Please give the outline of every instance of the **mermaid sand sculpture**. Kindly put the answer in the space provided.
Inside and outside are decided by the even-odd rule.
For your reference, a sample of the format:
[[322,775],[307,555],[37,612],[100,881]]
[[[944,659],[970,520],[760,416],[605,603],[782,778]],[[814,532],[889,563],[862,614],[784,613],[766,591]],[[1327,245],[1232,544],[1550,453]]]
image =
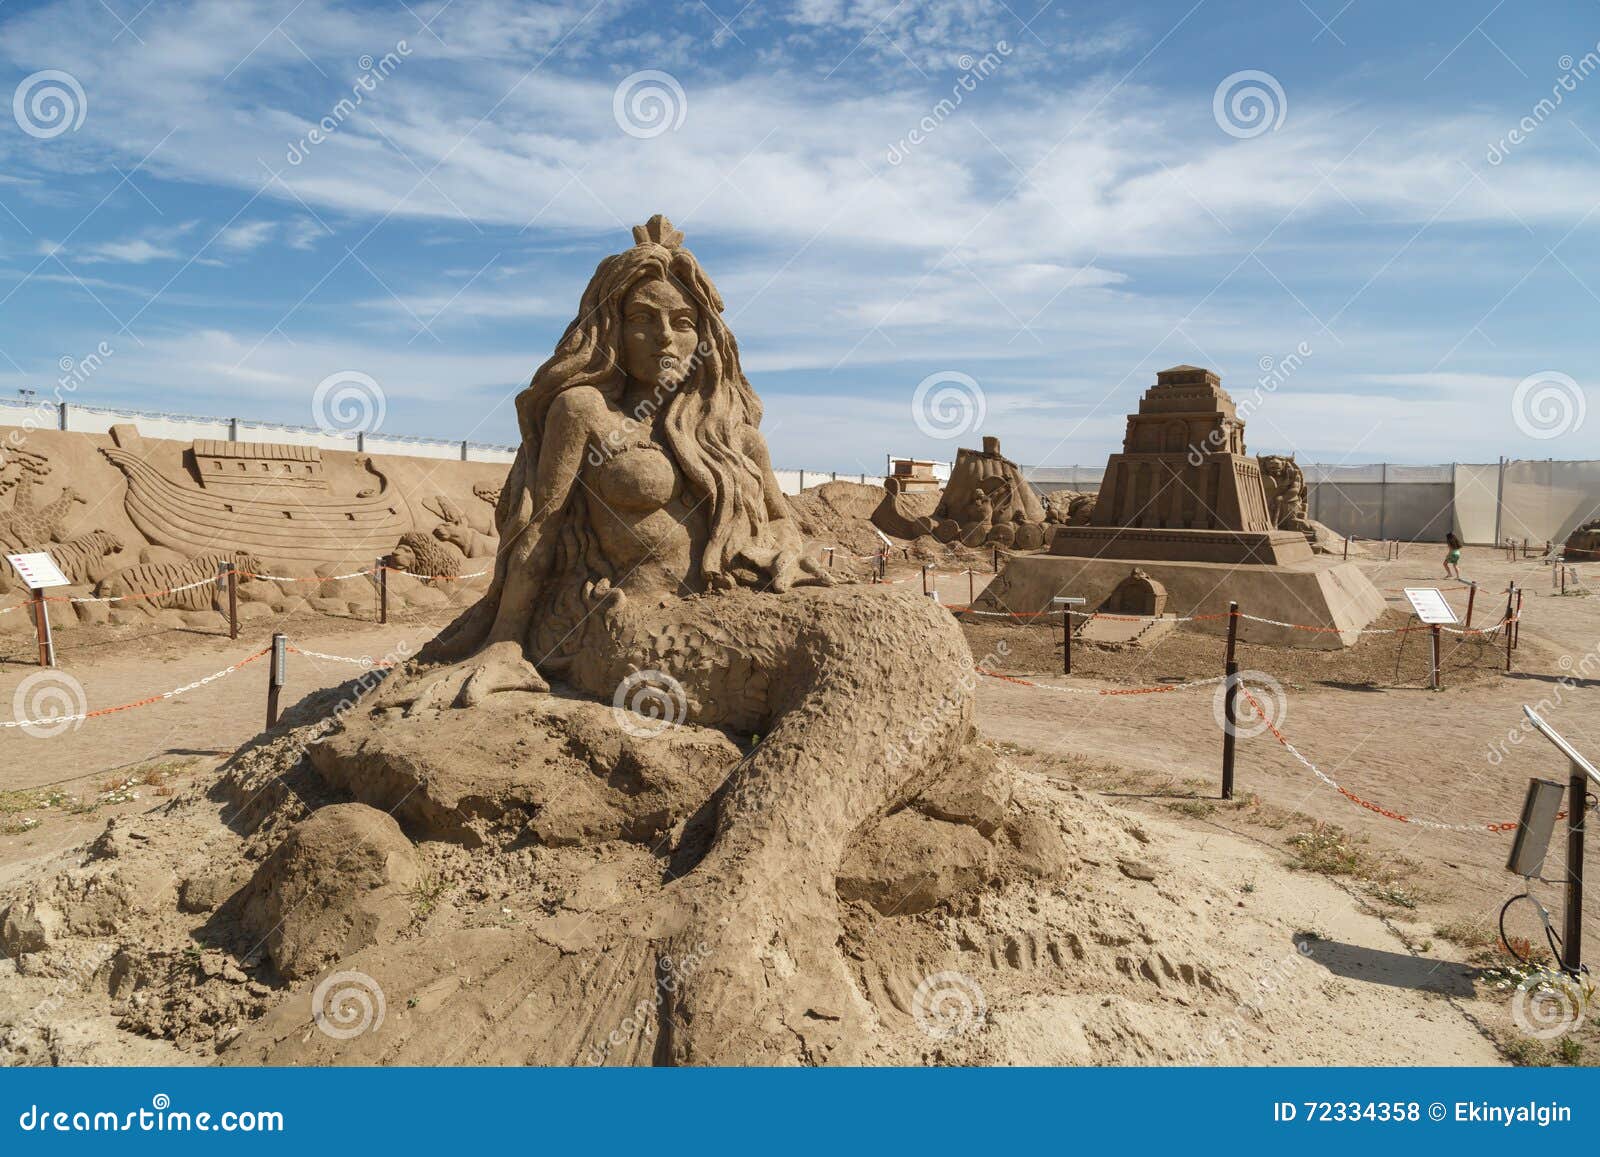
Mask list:
[[[762,407],[740,368],[737,344],[722,318],[722,300],[677,231],[660,215],[634,229],[635,247],[601,262],[555,352],[516,400],[522,442],[497,506],[498,551],[490,590],[380,692],[377,707],[409,715],[474,708],[499,691],[546,691],[548,677],[605,700],[642,678],[677,700],[669,710],[690,722],[761,737],[723,786],[711,847],[699,862],[675,873],[654,901],[610,914],[607,951],[657,975],[675,959],[701,960],[693,976],[666,994],[655,1057],[670,1063],[763,1063],[850,1058],[875,1018],[840,955],[836,872],[853,838],[950,771],[971,731],[970,653],[953,619],[935,604],[892,587],[833,586],[822,566],[804,556],[758,429]],[[904,721],[916,721],[917,743],[907,756]]]

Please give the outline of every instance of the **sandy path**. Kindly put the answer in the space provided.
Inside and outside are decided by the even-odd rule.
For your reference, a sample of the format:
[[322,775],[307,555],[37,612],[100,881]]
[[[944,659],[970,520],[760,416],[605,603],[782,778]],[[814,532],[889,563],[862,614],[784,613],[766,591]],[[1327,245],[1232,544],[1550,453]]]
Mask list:
[[[152,760],[185,756],[216,758],[229,753],[264,728],[268,662],[264,657],[216,682],[173,699],[85,721],[57,734],[35,736],[18,729],[0,729],[0,790],[41,787],[105,774]],[[269,645],[271,631],[243,630],[238,641],[199,632],[167,631],[138,640],[79,643],[71,631],[57,635],[59,668],[49,682],[77,696],[89,711],[131,702],[202,679]],[[379,659],[397,653],[403,644],[411,654],[455,614],[443,611],[425,618],[382,626],[309,617],[288,620],[285,631],[292,645],[329,654]],[[292,654],[280,703],[284,709],[311,691],[350,680],[362,671],[357,665]],[[18,688],[42,671],[35,665],[7,662],[0,665],[0,711],[10,720]]]
[[[1600,680],[1557,678],[1578,669],[1600,639],[1600,598],[1554,598],[1549,593],[1549,571],[1531,560],[1511,564],[1489,551],[1469,551],[1467,574],[1481,582],[1480,608],[1503,609],[1505,581],[1511,575],[1529,587],[1522,631],[1551,646],[1555,661],[1474,687],[1429,691],[1315,687],[1288,693],[1281,728],[1290,741],[1324,772],[1361,797],[1404,815],[1456,824],[1515,822],[1530,776],[1566,780],[1566,766],[1547,742],[1535,735],[1507,744],[1507,730],[1519,726],[1522,704],[1544,704],[1541,713],[1582,750],[1600,757]],[[1072,753],[1171,775],[1176,781],[1197,780],[1218,790],[1223,736],[1215,719],[1215,688],[1142,696],[1068,695],[985,679],[979,688],[979,726],[986,735],[1046,751]],[[1492,919],[1503,900],[1522,888],[1504,869],[1510,833],[1436,831],[1390,820],[1356,806],[1323,784],[1267,734],[1238,742],[1236,790],[1335,823],[1383,848],[1424,863],[1428,887],[1469,918]],[[1433,585],[1432,559],[1417,558],[1368,567],[1378,586]],[[1563,870],[1563,826],[1559,828],[1544,875],[1555,878]],[[1088,688],[1105,685],[1057,676],[1029,676],[1037,683]],[[1152,683],[1162,674],[1159,645],[1147,659]],[[1585,911],[1600,918],[1600,895],[1589,888]],[[1459,610],[1465,596],[1451,592]],[[1600,658],[1589,668],[1600,676]]]

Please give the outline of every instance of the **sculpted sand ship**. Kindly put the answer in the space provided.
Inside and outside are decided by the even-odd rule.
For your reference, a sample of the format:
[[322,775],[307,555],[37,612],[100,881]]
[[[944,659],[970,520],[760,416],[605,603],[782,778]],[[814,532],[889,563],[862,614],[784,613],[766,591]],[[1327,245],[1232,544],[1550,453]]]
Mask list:
[[376,557],[389,551],[412,524],[407,506],[368,459],[361,463],[372,484],[350,498],[332,494],[322,472],[321,453],[313,447],[197,440],[186,455],[199,482],[159,469],[134,426],[113,426],[115,445],[102,451],[127,477],[126,509],[135,526],[153,542],[186,554],[213,550],[220,542],[270,560],[286,558],[328,562]]

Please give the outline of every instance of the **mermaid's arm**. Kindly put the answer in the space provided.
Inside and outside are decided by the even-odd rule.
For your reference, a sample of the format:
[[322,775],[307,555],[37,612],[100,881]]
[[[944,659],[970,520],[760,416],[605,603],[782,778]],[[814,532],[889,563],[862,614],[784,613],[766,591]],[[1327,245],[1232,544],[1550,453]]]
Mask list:
[[516,521],[523,525],[502,539],[501,552],[506,555],[505,578],[493,624],[485,645],[510,640],[525,642],[539,588],[553,559],[560,526],[560,516],[573,492],[593,424],[590,409],[601,401],[592,390],[578,388],[562,394],[550,406],[538,448],[532,484],[525,487]]

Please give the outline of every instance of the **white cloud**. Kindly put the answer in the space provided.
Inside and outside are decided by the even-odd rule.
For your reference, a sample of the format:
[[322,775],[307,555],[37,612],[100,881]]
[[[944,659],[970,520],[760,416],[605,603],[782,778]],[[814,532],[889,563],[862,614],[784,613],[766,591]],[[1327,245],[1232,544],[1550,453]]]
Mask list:
[[231,253],[240,254],[248,253],[260,247],[271,239],[277,228],[276,222],[264,220],[257,220],[240,223],[226,227],[217,234],[214,244],[220,248]]

